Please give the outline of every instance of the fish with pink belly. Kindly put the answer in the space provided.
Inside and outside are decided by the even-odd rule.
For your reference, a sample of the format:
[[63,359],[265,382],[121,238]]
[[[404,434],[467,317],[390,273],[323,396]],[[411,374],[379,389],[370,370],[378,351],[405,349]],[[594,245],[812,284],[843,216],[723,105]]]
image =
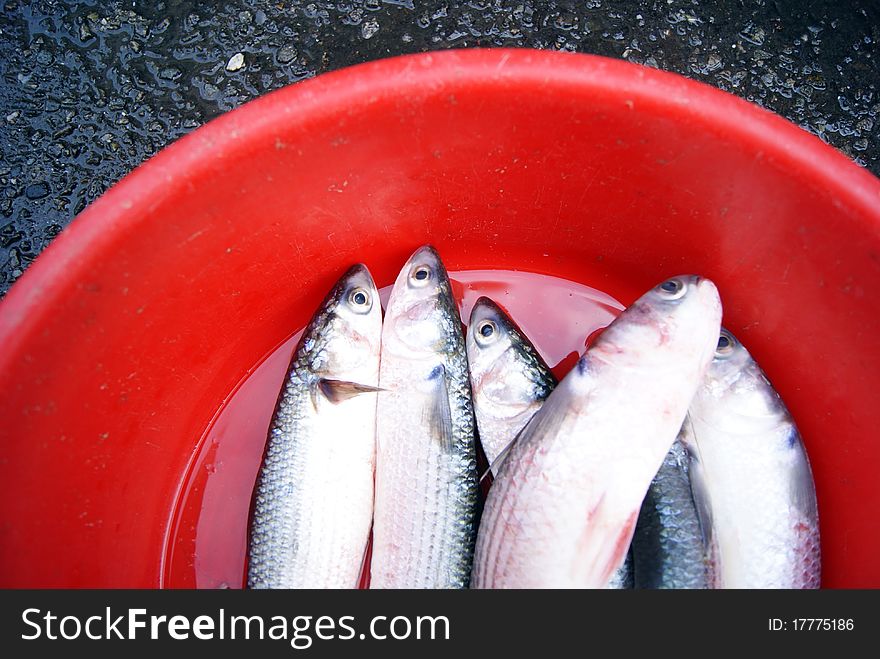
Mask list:
[[638,513],[647,489],[680,430],[689,405],[715,352],[721,317],[721,305],[716,286],[707,279],[691,275],[668,279],[644,295],[608,326],[525,427],[500,466],[486,503],[477,540],[472,586],[479,588],[603,588],[625,559]]

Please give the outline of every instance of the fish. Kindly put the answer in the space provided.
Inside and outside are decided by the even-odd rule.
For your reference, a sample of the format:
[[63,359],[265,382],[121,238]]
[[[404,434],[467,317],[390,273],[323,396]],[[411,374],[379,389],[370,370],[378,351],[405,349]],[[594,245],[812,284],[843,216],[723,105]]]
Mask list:
[[478,518],[478,485],[476,461],[476,427],[462,324],[445,267],[433,246],[423,246],[410,257],[394,283],[387,305],[383,330],[378,402],[376,486],[370,588],[465,588],[469,585]]
[[642,296],[609,325],[553,391],[520,434],[501,466],[488,495],[477,539],[472,588],[605,588],[614,572],[623,564],[641,503],[652,480],[679,431],[695,391],[713,355],[721,320],[721,301],[712,281],[691,274],[666,280]]
[[466,338],[467,352],[479,440],[489,463],[492,467],[558,383],[549,367],[526,336],[497,304],[487,297],[479,297],[471,311]]
[[294,351],[268,431],[267,443],[256,483],[248,543],[247,587],[251,588],[357,588],[370,531],[374,498],[375,435],[382,320],[378,291],[367,268],[360,263],[350,268],[334,285],[304,331]]
[[[532,343],[506,312],[488,297],[483,296],[476,301],[471,313],[466,336],[468,358],[479,439],[491,469],[497,469],[517,436],[559,382]],[[633,588],[633,575],[631,555],[627,553],[625,562],[609,580],[608,589]]]
[[803,441],[790,413],[762,370],[743,345],[728,330],[721,330],[713,361],[691,404],[681,439],[688,450],[692,489],[701,523],[708,536],[715,588],[767,589],[772,588],[805,589],[819,588],[821,578],[821,556],[817,497],[808,456]]
[[632,541],[634,587],[638,589],[710,589],[713,583],[708,546],[701,525],[691,488],[688,465],[688,450],[678,437],[668,452],[643,501]]

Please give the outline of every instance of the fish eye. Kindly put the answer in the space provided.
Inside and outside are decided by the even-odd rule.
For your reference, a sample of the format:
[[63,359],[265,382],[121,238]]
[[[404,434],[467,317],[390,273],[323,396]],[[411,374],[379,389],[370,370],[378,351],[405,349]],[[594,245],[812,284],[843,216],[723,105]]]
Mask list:
[[682,280],[673,278],[665,281],[656,288],[660,292],[661,296],[668,300],[677,300],[684,296],[687,290],[687,286]]
[[355,288],[349,293],[348,300],[351,307],[358,313],[366,313],[372,308],[372,301],[369,292],[361,288]]
[[736,345],[736,340],[730,333],[725,330],[722,330],[719,336],[716,351],[716,356],[721,357],[727,357],[732,353]]
[[411,270],[410,277],[410,281],[412,285],[419,286],[424,286],[431,280],[432,276],[431,268],[426,265],[418,265]]
[[475,335],[477,342],[481,345],[487,345],[495,340],[497,333],[497,326],[492,320],[485,320],[478,324]]

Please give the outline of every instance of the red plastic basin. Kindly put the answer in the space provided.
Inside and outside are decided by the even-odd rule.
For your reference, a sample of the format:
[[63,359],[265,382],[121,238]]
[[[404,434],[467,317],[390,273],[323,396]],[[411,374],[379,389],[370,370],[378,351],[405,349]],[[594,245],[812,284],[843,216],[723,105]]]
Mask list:
[[402,57],[347,69],[281,90],[225,115],[164,150],[94,203],[41,255],[0,304],[0,586],[151,587],[161,585],[166,534],[185,472],[206,426],[249,368],[305,322],[336,277],[352,262],[366,261],[380,286],[389,284],[414,248],[427,241],[437,246],[450,269],[498,267],[546,273],[581,281],[629,302],[663,277],[684,272],[704,273],[720,285],[727,324],[749,346],[787,402],[802,431],[814,468],[820,507],[825,587],[879,586],[880,411],[880,182],[837,152],[779,117],[716,90],[674,75],[597,57],[514,50],[468,50]]

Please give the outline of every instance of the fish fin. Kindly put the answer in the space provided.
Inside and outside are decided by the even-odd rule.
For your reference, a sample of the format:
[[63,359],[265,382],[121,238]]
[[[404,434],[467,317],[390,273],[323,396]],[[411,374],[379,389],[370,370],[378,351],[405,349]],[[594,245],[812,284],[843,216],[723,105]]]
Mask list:
[[319,391],[318,383],[312,383],[309,388],[309,392],[313,408],[317,413],[318,407],[318,389]]
[[491,465],[479,476],[478,483],[480,486],[483,482],[489,475],[494,473]]
[[790,499],[798,511],[802,514],[804,518],[815,523],[817,516],[817,504],[814,481],[811,468],[807,454],[798,430],[792,423],[785,440],[788,449],[794,453],[790,460],[791,467],[790,480]]
[[687,463],[692,495],[696,510],[703,545],[708,562],[707,569],[709,573],[709,583],[713,583],[717,574],[718,549],[716,539],[714,535],[714,523],[705,470],[704,466],[700,458],[698,445],[692,419],[688,413],[679,436],[690,435],[690,441],[681,442],[686,449],[688,458]]
[[349,381],[322,378],[317,381],[312,393],[313,403],[316,404],[316,390],[318,390],[326,399],[335,404],[352,398],[363,393],[373,393],[385,390],[375,386],[361,384]]
[[518,438],[522,433],[522,429],[514,439],[509,442],[498,454],[489,466],[478,479],[480,483],[491,473],[496,475],[498,469],[511,451]]
[[433,385],[430,390],[428,402],[425,408],[425,419],[432,434],[443,450],[448,452],[452,450],[453,444],[453,430],[452,415],[449,400],[449,395],[446,378],[446,370],[442,364],[434,368],[428,378]]

